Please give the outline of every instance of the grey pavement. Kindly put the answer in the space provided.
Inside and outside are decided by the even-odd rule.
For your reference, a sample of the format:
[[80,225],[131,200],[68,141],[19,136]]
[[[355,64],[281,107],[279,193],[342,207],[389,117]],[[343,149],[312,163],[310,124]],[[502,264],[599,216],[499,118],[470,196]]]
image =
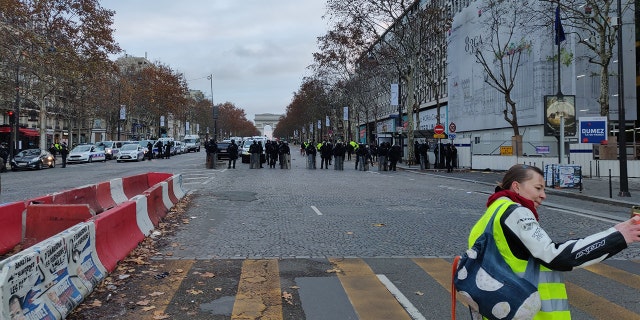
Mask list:
[[[583,176],[582,183],[582,189],[578,188],[556,188],[548,186],[545,191],[550,194],[607,204],[629,208],[634,205],[640,205],[640,178],[628,178],[628,188],[629,196],[620,196],[620,177],[586,176]],[[454,169],[454,173],[447,173],[445,169],[432,169],[420,170],[419,166],[403,164],[398,165],[399,169],[407,171],[413,171],[449,177],[453,179],[461,179],[489,185],[496,185],[502,178],[504,171],[485,171],[465,169]]]

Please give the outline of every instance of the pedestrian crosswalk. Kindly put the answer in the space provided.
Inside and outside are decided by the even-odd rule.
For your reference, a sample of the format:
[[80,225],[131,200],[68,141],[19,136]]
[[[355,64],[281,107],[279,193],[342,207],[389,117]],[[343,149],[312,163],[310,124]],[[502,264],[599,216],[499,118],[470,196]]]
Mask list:
[[[451,259],[441,258],[308,258],[285,259],[154,260],[142,277],[131,281],[139,281],[137,294],[145,299],[145,305],[128,308],[122,318],[133,319],[294,319],[298,320],[387,319],[451,319]],[[640,319],[640,288],[639,261],[617,260],[566,273],[566,281],[573,319]],[[468,309],[458,301],[456,319],[470,319]],[[165,277],[152,278],[154,272],[170,274]]]

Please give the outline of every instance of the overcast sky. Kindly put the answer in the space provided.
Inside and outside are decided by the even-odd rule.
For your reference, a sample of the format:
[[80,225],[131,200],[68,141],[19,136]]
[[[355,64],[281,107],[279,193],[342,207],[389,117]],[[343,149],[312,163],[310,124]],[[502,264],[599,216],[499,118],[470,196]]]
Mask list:
[[233,102],[238,108],[244,109],[248,119],[252,121],[256,113],[284,113],[295,92],[299,89],[303,77],[311,74],[307,67],[313,62],[312,53],[317,51],[316,37],[325,35],[327,28],[326,21],[321,18],[325,11],[325,0],[186,0],[182,1],[168,0],[112,0],[101,3],[103,7],[116,11],[114,19],[115,39],[126,54],[133,56],[146,56],[152,62],[159,61],[184,74],[191,89],[201,90],[207,98],[211,98],[211,84],[207,76],[213,73],[213,103]]

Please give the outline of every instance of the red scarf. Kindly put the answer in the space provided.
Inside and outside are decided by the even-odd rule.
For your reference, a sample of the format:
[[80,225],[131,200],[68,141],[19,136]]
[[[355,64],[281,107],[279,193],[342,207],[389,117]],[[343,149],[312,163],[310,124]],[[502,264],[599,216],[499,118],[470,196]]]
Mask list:
[[507,197],[513,201],[531,210],[535,217],[537,221],[539,221],[539,217],[534,205],[534,202],[530,200],[525,198],[514,192],[509,190],[502,190],[496,192],[490,196],[487,202],[487,208],[496,200],[501,197]]

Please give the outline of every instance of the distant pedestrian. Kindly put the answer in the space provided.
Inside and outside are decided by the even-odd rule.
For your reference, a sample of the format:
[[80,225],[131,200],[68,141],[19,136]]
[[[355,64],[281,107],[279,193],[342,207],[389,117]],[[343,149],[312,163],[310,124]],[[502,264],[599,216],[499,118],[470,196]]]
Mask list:
[[236,161],[238,157],[238,145],[236,144],[234,139],[232,139],[230,144],[227,148],[227,152],[229,155],[228,165],[228,169],[235,168]]
[[332,149],[330,144],[326,141],[325,140],[320,148],[321,158],[321,169],[328,169],[329,164],[332,156]]
[[344,159],[346,151],[346,149],[342,142],[339,139],[332,151],[334,159],[334,170],[344,170]]
[[444,153],[446,168],[448,173],[452,172],[452,152],[451,145],[450,143],[445,146]]
[[388,155],[390,150],[389,143],[387,142],[382,142],[380,146],[378,148],[378,171],[387,171],[388,169]]
[[[171,141],[167,141],[164,145],[164,156],[166,159],[170,159],[171,153],[172,142]],[[217,149],[217,146],[216,147]]]
[[290,169],[290,147],[289,147],[287,142],[280,142],[279,146],[278,147],[278,152],[280,167],[282,169]]
[[440,149],[441,145],[442,144],[436,143],[434,150],[433,149],[434,155],[434,168],[436,169],[441,168],[440,153],[441,147]]
[[420,164],[421,170],[428,169],[429,169],[429,155],[428,157],[429,146],[427,142],[425,140],[425,142],[421,144],[418,151],[420,159]]
[[153,156],[153,145],[150,140],[147,144],[147,148],[146,157],[149,159],[147,160],[152,160]]
[[458,160],[457,149],[454,144],[451,144],[451,153],[452,163],[452,167],[457,169],[458,167]]
[[62,142],[62,143],[60,146],[60,150],[59,150],[62,162],[62,168],[66,168],[66,162],[69,151],[66,142]]
[[1,167],[0,168],[0,172],[7,172],[6,166],[8,162],[9,152],[6,143],[2,143],[1,145],[0,143],[0,158],[2,161]]
[[390,149],[389,154],[389,163],[390,161],[389,171],[396,171],[397,167],[397,163],[400,161],[401,157],[402,150],[398,144],[394,144]]
[[316,150],[315,143],[313,140],[312,142],[307,144],[305,151],[307,158],[307,169],[316,169],[316,161],[315,157],[316,155]]
[[250,169],[255,169],[260,168],[260,151],[257,140],[253,140],[253,142],[249,148],[250,158]]
[[158,140],[155,145],[155,149],[157,150],[157,155],[156,157],[160,159],[164,158],[164,149],[163,144],[161,140]]
[[265,149],[266,156],[268,160],[267,161],[269,165],[270,168],[276,168],[276,163],[279,159],[279,147],[275,141],[269,143],[268,140]]

